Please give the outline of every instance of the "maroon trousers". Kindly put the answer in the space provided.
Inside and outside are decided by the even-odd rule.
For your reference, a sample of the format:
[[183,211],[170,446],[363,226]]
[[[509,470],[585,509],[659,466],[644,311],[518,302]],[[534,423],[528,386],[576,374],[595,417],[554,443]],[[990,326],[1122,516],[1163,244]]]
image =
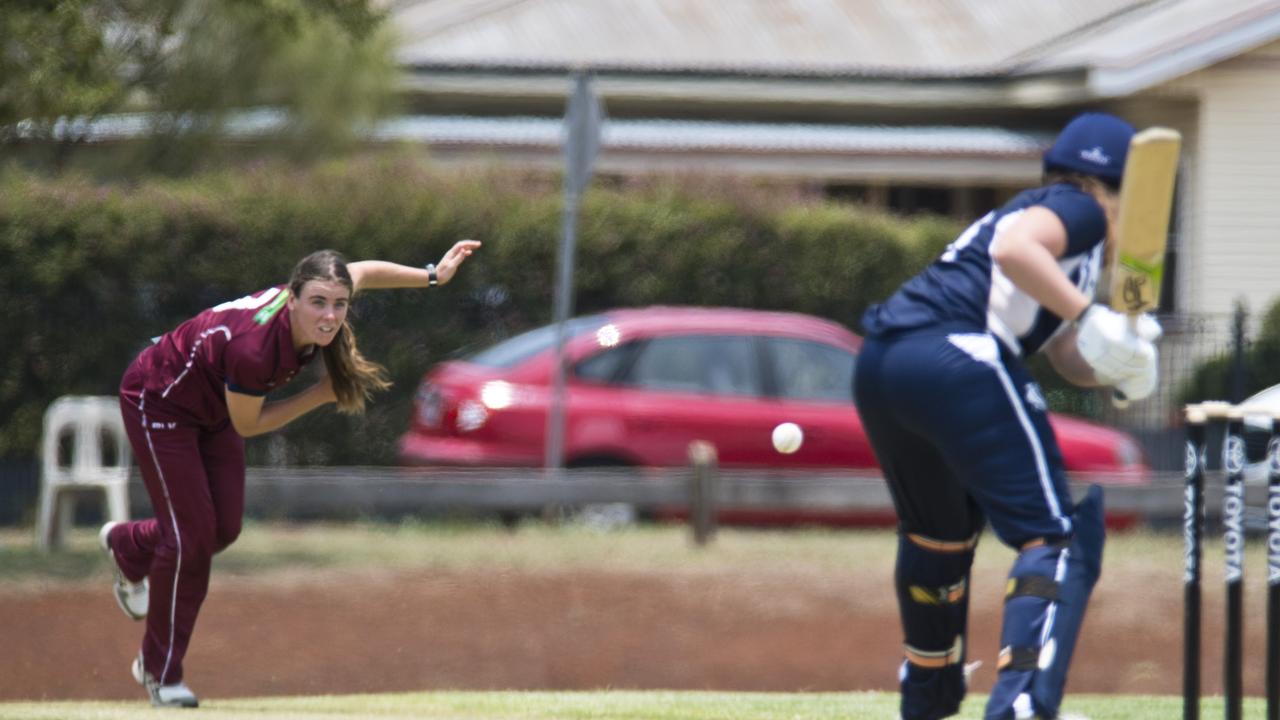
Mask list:
[[149,607],[141,650],[145,669],[163,686],[183,680],[183,660],[208,586],[212,556],[230,545],[240,534],[244,503],[245,456],[243,440],[228,422],[213,431],[171,420],[155,393],[142,390],[132,367],[123,380],[120,399],[124,423],[156,517],[122,524],[113,529],[109,542],[126,577],[134,583],[149,578]]

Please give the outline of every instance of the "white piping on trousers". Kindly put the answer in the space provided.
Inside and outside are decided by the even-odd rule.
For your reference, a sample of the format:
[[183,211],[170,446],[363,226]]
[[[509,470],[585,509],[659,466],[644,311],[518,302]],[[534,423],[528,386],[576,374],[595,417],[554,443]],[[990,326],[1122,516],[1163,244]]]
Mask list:
[[176,563],[169,617],[169,635],[165,663],[158,681],[159,685],[164,685],[171,662],[173,653],[176,619],[177,594],[182,562],[182,540],[166,481],[153,444],[145,413],[145,389],[141,393],[138,407],[152,460],[158,475],[168,509],[177,546]]
[[[1051,601],[1046,611],[1045,619],[1040,638],[1040,647],[1045,648],[1050,641],[1056,617],[1056,613],[1059,603],[1055,601]],[[1060,552],[1056,568],[1054,580],[1060,587],[1067,572],[1070,555],[1069,549],[1063,548]],[[1052,663],[1053,658],[1051,654],[1047,659],[1043,657],[1040,665],[1040,669],[1045,669],[1047,665]],[[1052,652],[1056,653],[1056,645]]]
[[[145,412],[145,388],[140,394],[138,406],[149,451],[161,485],[174,533],[177,554],[169,614],[169,636],[164,667],[158,680],[159,684],[164,685],[172,660],[175,636],[177,596],[182,560],[182,538],[166,480],[155,450]],[[233,338],[230,329],[225,325],[209,328],[202,332],[190,351],[184,370],[160,393],[160,398],[165,398],[185,377],[194,363],[195,355],[206,337],[217,332],[222,332],[228,341]]]
[[1059,522],[1064,534],[1069,534],[1073,528],[1070,519],[1063,515],[1048,470],[1043,448],[1006,368],[1000,361],[995,337],[988,334],[952,334],[947,337],[951,343],[977,360],[994,368],[1004,388],[1033,451],[1037,473],[1044,496],[1051,513]]
[[[145,413],[145,389],[141,392],[138,408],[142,418],[143,428],[153,463],[156,469],[167,505],[177,547],[177,554],[169,618],[170,623],[168,645],[164,667],[158,680],[159,684],[164,685],[171,664],[174,646],[177,597],[182,560],[182,540],[166,480],[155,451]],[[160,398],[165,398],[185,377],[194,363],[195,355],[206,337],[217,332],[222,332],[229,342],[232,338],[231,331],[226,325],[209,328],[202,332],[190,351],[184,370],[160,393]]]

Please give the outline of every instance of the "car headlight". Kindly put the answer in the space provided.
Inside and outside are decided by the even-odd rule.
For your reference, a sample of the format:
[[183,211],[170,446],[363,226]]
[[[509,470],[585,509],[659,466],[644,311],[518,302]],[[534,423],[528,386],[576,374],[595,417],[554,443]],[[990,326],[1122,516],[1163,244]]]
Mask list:
[[456,427],[461,432],[470,432],[480,429],[487,422],[488,412],[482,404],[473,400],[464,400],[458,406],[456,418]]
[[514,396],[513,386],[509,382],[495,380],[486,383],[481,387],[480,398],[485,408],[492,410],[499,410],[509,407],[512,403]]

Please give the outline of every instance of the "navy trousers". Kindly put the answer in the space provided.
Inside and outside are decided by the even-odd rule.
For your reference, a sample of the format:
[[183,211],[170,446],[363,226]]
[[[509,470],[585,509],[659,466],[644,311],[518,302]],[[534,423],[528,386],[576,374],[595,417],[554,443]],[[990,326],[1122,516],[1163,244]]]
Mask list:
[[887,339],[867,339],[860,354],[855,376],[855,401],[865,429],[889,485],[902,531],[946,541],[960,541],[973,537],[987,521],[1000,540],[1016,548],[1034,538],[1064,538],[1072,533],[1072,506],[1061,454],[1049,423],[1042,393],[1018,358],[989,334],[925,329]]

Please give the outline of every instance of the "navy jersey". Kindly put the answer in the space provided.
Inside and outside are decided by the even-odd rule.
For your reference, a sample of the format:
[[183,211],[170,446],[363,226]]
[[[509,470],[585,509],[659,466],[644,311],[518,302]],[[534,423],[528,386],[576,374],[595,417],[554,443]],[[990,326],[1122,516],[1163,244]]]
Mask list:
[[1093,197],[1071,184],[1060,183],[1026,191],[972,224],[924,271],[906,283],[885,302],[871,307],[861,319],[866,334],[874,338],[905,330],[944,326],[963,330],[991,332],[1012,351],[1023,356],[1036,352],[1062,327],[1062,319],[1042,307],[1007,278],[991,258],[991,248],[1028,207],[1042,206],[1057,214],[1067,230],[1067,249],[1058,262],[1063,271],[1088,298],[1094,297],[1101,267],[1107,223],[1104,211]]

